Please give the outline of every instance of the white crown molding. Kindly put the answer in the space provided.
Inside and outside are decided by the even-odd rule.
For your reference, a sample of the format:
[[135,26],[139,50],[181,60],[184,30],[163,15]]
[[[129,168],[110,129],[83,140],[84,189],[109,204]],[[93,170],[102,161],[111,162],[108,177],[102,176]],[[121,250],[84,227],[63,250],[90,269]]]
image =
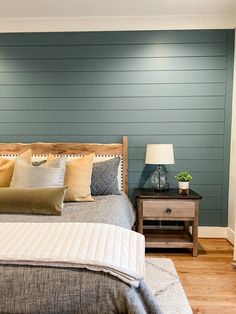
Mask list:
[[236,17],[234,16],[223,15],[209,16],[199,16],[193,15],[191,16],[144,16],[137,17],[132,16],[116,17],[96,17],[62,18],[45,18],[5,19],[0,19],[0,33],[37,32],[60,32],[93,31],[116,31],[139,30],[173,30],[196,29],[230,29],[236,27]]

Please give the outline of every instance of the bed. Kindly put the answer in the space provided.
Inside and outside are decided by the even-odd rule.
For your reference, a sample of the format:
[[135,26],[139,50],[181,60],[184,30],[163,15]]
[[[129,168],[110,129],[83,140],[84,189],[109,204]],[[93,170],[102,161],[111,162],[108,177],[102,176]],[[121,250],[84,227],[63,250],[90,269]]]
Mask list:
[[[66,267],[57,267],[25,265],[11,265],[4,262],[0,267],[0,313],[7,313],[161,313],[152,293],[143,280],[136,288],[107,273],[82,269]],[[13,214],[0,214],[0,223],[8,223],[12,224],[23,223],[69,223],[73,222],[84,223],[99,223],[119,226],[131,230],[135,220],[134,210],[127,196],[128,188],[128,138],[123,136],[123,143],[111,144],[52,143],[12,144],[0,144],[0,155],[13,158],[30,147],[36,159],[44,158],[47,154],[64,155],[69,157],[80,156],[94,151],[99,160],[117,156],[121,158],[119,173],[119,184],[121,191],[121,195],[96,196],[94,202],[84,203],[65,203],[62,216],[53,216]]]

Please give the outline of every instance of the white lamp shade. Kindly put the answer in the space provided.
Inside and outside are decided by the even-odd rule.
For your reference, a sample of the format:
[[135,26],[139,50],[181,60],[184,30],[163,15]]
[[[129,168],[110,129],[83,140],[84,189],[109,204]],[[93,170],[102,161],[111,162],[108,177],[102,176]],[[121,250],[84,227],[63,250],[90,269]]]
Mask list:
[[147,144],[146,152],[146,156],[145,163],[148,164],[158,164],[156,165],[174,164],[174,160],[173,145],[171,144]]

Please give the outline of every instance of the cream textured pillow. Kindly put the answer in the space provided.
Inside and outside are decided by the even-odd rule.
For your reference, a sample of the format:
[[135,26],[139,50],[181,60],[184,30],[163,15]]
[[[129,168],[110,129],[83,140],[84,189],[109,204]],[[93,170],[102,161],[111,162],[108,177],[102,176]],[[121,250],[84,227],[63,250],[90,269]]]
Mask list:
[[66,166],[65,185],[69,187],[65,195],[65,201],[74,201],[78,202],[83,201],[94,201],[91,195],[91,191],[90,187],[91,183],[91,179],[93,164],[93,160],[96,154],[92,153],[83,157],[67,162]]
[[53,187],[64,187],[64,179],[66,167],[66,158],[64,157],[49,161],[39,166],[32,166],[30,162],[20,157],[18,157],[15,162],[15,165],[11,183],[10,186],[12,188],[30,188]]
[[[11,160],[3,158],[0,157],[0,187],[9,187],[10,185],[14,169],[15,160]],[[27,150],[27,151],[20,155],[20,157],[30,162],[31,162],[31,150]]]

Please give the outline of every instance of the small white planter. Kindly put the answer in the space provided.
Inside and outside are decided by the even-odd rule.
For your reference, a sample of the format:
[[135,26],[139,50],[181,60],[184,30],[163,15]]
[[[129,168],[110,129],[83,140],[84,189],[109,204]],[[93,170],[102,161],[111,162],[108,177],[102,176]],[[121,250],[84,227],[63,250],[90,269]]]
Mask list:
[[179,194],[184,195],[188,195],[189,193],[189,182],[182,182],[180,181],[178,182]]

